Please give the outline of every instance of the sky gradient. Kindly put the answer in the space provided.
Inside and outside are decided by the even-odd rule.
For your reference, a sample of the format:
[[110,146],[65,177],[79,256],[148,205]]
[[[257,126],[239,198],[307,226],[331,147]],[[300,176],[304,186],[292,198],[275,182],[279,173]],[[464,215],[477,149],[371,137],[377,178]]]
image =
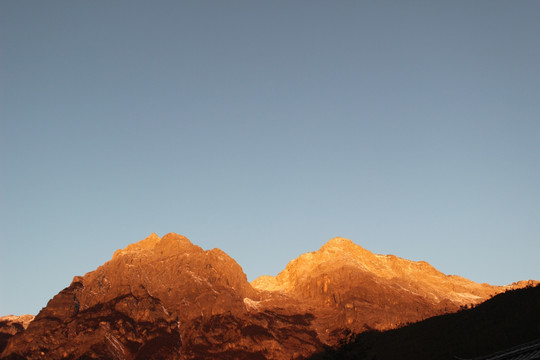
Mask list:
[[373,252],[426,261],[445,273],[461,275],[478,282],[505,284],[524,279],[540,279],[540,45],[540,2],[536,1],[304,1],[50,1],[5,1],[0,2],[0,315],[36,313],[76,275],[83,275],[110,259],[114,251],[154,233],[162,236],[169,232],[180,233],[205,249],[222,248],[242,266],[250,281],[262,274],[274,275],[299,254],[316,250],[333,236],[344,236]]

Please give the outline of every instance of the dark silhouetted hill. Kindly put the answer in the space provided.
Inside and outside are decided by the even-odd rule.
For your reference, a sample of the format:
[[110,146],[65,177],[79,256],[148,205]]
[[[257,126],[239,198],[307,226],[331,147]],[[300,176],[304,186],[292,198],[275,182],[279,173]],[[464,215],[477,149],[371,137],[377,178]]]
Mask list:
[[540,286],[504,292],[473,308],[450,314],[438,316],[397,329],[383,332],[373,331],[361,333],[355,337],[353,341],[337,349],[330,349],[309,358],[313,360],[354,359],[416,359],[468,359],[492,353],[540,338]]

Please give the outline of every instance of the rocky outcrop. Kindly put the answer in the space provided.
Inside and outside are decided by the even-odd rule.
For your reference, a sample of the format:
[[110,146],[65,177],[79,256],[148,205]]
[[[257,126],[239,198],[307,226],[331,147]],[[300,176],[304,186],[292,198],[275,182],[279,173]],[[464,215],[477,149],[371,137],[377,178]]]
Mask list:
[[220,249],[203,250],[181,235],[168,234],[161,238],[152,233],[148,238],[115,252],[111,260],[85,276],[76,276],[70,286],[54,297],[27,328],[10,339],[2,355],[2,359],[227,359],[300,359],[344,341],[353,334],[368,329],[386,329],[441,313],[454,311],[465,304],[480,302],[505,288],[475,283],[459,277],[444,275],[425,262],[413,262],[393,256],[376,255],[345,239],[334,238],[316,252],[305,254],[290,262],[285,270],[275,277],[261,277],[250,284],[240,266]]
[[33,321],[34,317],[33,315],[21,315],[23,316],[7,315],[9,316],[0,317],[0,354],[4,349],[6,345],[8,340],[14,335],[23,331],[27,328],[31,321]]
[[179,359],[178,349],[182,346],[176,318],[165,311],[158,300],[144,294],[129,294],[99,304],[79,312],[74,301],[81,289],[79,284],[73,284],[51,300],[46,309],[37,316],[34,323],[22,334],[13,338],[9,343],[4,353],[7,359],[65,359]]

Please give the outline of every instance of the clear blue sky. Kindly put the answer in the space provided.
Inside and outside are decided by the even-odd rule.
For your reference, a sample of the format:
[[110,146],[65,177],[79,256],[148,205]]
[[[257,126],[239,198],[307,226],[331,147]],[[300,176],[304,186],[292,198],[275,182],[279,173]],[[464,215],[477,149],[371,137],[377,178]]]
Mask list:
[[169,232],[181,233],[205,249],[220,247],[239,262],[250,280],[262,274],[275,274],[300,253],[315,250],[333,236],[347,237],[371,251],[429,262],[442,271],[497,285],[540,276],[540,20],[539,1],[10,1],[0,1],[0,315],[36,313],[76,275],[82,275],[109,260],[114,251],[155,232],[161,236]]

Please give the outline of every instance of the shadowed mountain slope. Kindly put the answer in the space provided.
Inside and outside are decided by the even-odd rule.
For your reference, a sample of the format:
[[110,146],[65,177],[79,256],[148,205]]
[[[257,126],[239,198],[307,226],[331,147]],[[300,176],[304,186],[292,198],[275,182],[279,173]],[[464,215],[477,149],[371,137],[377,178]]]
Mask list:
[[519,345],[540,338],[540,285],[535,287],[514,290],[501,294],[471,309],[435,317],[398,329],[383,332],[371,331],[357,335],[352,342],[336,350],[330,349],[323,353],[312,356],[311,360],[356,359],[375,359],[379,360],[392,359],[433,359],[448,360],[460,358],[465,359],[475,358]]

